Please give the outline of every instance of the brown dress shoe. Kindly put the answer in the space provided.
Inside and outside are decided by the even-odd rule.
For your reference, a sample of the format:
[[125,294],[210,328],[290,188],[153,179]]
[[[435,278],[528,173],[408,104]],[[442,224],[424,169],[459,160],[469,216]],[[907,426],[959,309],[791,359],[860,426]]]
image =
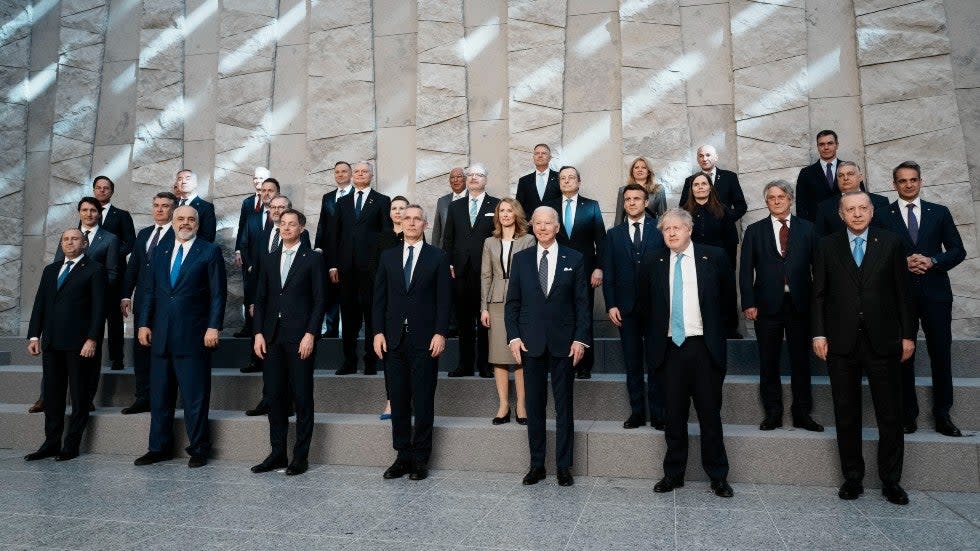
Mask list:
[[33,405],[29,407],[28,412],[31,413],[40,413],[44,411],[44,400],[38,399]]

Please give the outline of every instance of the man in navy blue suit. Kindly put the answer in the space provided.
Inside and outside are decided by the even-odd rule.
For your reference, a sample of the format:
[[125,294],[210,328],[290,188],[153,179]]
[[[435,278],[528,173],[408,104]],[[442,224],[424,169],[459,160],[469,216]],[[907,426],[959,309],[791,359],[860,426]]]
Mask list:
[[[240,211],[240,216],[236,232],[235,261],[236,267],[242,269],[242,275],[243,287],[247,278],[247,273],[243,265],[241,241],[244,235],[249,216],[254,213],[261,212],[263,208],[263,202],[261,194],[261,184],[272,175],[266,167],[255,167],[252,180],[254,191],[243,199]],[[244,325],[241,331],[237,332],[232,336],[237,338],[252,337],[252,319],[249,308],[243,308]]]
[[[261,205],[258,211],[250,212],[246,218],[242,233],[238,236],[237,245],[241,253],[241,266],[245,275],[243,282],[243,302],[247,316],[251,306],[254,302],[256,291],[261,254],[270,250],[270,237],[278,223],[278,215],[272,212],[270,206],[271,202],[280,192],[280,183],[274,178],[268,177],[259,184],[257,196]],[[240,368],[241,373],[262,372],[263,368],[260,361],[253,355],[250,359],[249,364]],[[283,208],[277,214],[282,214]]]
[[[402,223],[404,241],[402,245],[385,250],[381,255],[374,285],[373,348],[377,357],[386,361],[386,376],[389,382],[393,446],[397,453],[396,461],[382,474],[385,479],[399,478],[408,472],[411,480],[422,480],[428,476],[428,462],[431,454],[435,391],[438,373],[438,358],[445,349],[452,298],[448,254],[424,242],[423,235],[427,222],[423,209],[416,204],[405,208]],[[415,422],[412,428],[413,413]]]
[[209,242],[214,243],[216,236],[216,215],[214,205],[197,195],[198,175],[192,170],[185,168],[177,172],[175,187],[179,201],[178,206],[189,205],[199,213],[197,214],[199,229],[196,236]]
[[812,165],[807,166],[800,170],[797,180],[796,189],[796,216],[815,224],[819,204],[826,199],[839,196],[840,192],[837,182],[837,171],[842,161],[837,158],[838,142],[838,135],[832,130],[822,130],[816,134],[816,144],[820,159]]
[[647,327],[651,359],[661,377],[665,399],[666,418],[665,437],[667,448],[663,463],[664,476],[654,487],[654,492],[665,493],[683,486],[688,454],[688,417],[692,398],[699,419],[702,466],[710,479],[712,491],[720,497],[732,497],[733,491],[727,480],[729,465],[724,443],[720,412],[724,377],[727,366],[726,315],[733,310],[732,303],[735,299],[735,283],[727,253],[723,249],[692,243],[693,220],[686,210],[675,208],[665,212],[660,219],[659,226],[668,249],[658,255],[651,270],[648,310],[651,320]]
[[[951,327],[953,298],[948,272],[964,260],[966,254],[963,243],[949,210],[945,206],[921,200],[920,193],[922,183],[920,166],[911,160],[898,165],[893,171],[893,184],[900,198],[890,205],[885,220],[887,227],[900,236],[905,251],[911,283],[911,293],[914,333],[918,332],[920,321],[925,334],[932,372],[933,408],[936,431],[947,436],[961,437],[962,433],[951,420],[950,413],[953,403],[953,391],[951,365]],[[915,386],[914,351],[912,356],[902,364],[903,416],[903,429],[906,434],[917,431],[916,418],[919,412]]]
[[510,280],[505,308],[505,322],[508,342],[515,362],[524,367],[530,455],[530,468],[523,480],[523,485],[532,485],[545,478],[547,381],[550,372],[556,412],[556,456],[558,485],[565,486],[573,485],[572,467],[574,430],[572,385],[574,368],[582,359],[592,340],[592,318],[588,295],[588,276],[582,254],[569,247],[559,245],[556,239],[560,226],[557,212],[552,207],[540,206],[533,212],[531,222],[538,245],[513,255]]
[[770,215],[748,226],[744,234],[739,272],[742,306],[746,319],[754,321],[760,358],[760,396],[765,414],[760,430],[772,430],[783,425],[782,386],[780,376],[780,356],[785,333],[791,368],[793,426],[816,432],[825,430],[811,418],[812,402],[810,374],[809,307],[812,284],[812,258],[816,245],[816,237],[812,223],[791,214],[794,194],[791,185],[782,179],[766,184],[763,194]]
[[[576,167],[564,166],[559,170],[559,185],[561,193],[559,199],[547,204],[559,212],[560,228],[556,239],[560,245],[570,247],[583,255],[584,264],[589,283],[590,314],[594,304],[595,289],[603,284],[603,270],[599,263],[606,234],[605,225],[598,201],[578,195],[582,180]],[[590,379],[595,358],[592,349],[588,347],[582,360],[577,366],[576,379]]]
[[[176,196],[169,192],[159,192],[153,199],[152,208],[153,224],[140,230],[126,269],[119,308],[123,317],[128,317],[130,313],[139,311],[140,292],[145,284],[144,280],[152,271],[153,251],[162,244],[169,245],[173,240],[172,216],[177,202]],[[151,354],[150,348],[140,344],[138,337],[138,327],[134,324],[134,334],[133,351],[135,382],[135,399],[133,404],[121,410],[121,414],[136,414],[150,411],[150,376]],[[137,304],[133,304],[131,297],[137,299]]]
[[145,279],[137,321],[139,328],[138,338],[143,346],[151,346],[151,421],[148,453],[136,459],[135,464],[140,467],[172,458],[174,408],[178,387],[182,397],[185,425],[190,445],[185,449],[190,456],[188,466],[194,468],[206,465],[210,444],[208,420],[211,376],[211,352],[218,344],[225,309],[227,284],[224,262],[220,248],[214,244],[197,237],[198,213],[193,207],[181,206],[174,211],[175,241],[155,249],[152,261],[152,271]]
[[658,430],[664,429],[663,395],[652,365],[647,361],[644,352],[645,328],[647,314],[645,308],[649,271],[655,256],[665,249],[661,233],[656,229],[656,220],[645,211],[649,193],[643,185],[629,183],[623,190],[623,202],[626,218],[621,224],[612,228],[607,235],[602,254],[603,279],[602,284],[609,319],[619,330],[627,377],[626,384],[631,410],[630,416],[623,424],[624,428],[631,429],[646,425],[648,414],[652,426]]
[[534,172],[524,175],[519,178],[515,197],[522,206],[525,212],[532,212],[539,206],[552,204],[560,199],[559,174],[550,168],[550,162],[552,157],[550,148],[547,144],[539,143],[533,147],[532,160],[535,168]]
[[120,243],[118,276],[115,287],[109,290],[107,313],[107,330],[108,352],[112,370],[120,370],[124,369],[123,334],[123,323],[120,310],[113,304],[122,282],[122,275],[126,268],[126,256],[130,254],[133,248],[136,235],[132,217],[129,212],[110,203],[114,192],[114,182],[106,176],[100,175],[93,178],[93,195],[101,204],[101,216],[100,227],[116,236]]
[[[351,165],[345,161],[338,161],[334,167],[334,177],[337,188],[322,196],[318,223],[315,235],[314,248],[320,251],[325,255],[330,249],[329,242],[335,238],[330,232],[333,217],[336,215],[337,201],[350,193],[352,173]],[[329,338],[336,338],[339,334],[340,317],[339,286],[328,280],[326,284],[326,291],[325,330],[322,336]]]

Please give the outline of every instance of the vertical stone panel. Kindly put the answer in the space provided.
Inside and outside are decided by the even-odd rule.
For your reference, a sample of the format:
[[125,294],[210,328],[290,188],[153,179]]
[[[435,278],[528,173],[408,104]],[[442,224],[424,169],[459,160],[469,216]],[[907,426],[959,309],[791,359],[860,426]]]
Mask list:
[[[489,171],[488,188],[491,194],[500,197],[511,195],[508,167],[508,119],[509,107],[507,79],[500,77],[507,73],[508,56],[507,43],[507,6],[502,2],[487,2],[480,0],[464,0],[464,21],[466,36],[463,45],[463,56],[466,62],[469,129],[469,162],[483,162]],[[448,177],[441,183],[439,195],[448,191]]]
[[269,168],[282,184],[284,193],[290,197],[295,208],[305,212],[318,209],[318,202],[308,203],[306,199],[306,177],[309,167],[308,153],[305,144],[307,140],[306,131],[307,91],[308,65],[307,23],[309,18],[305,0],[280,0],[277,36],[276,67],[271,118],[277,129],[272,135]]
[[379,190],[390,196],[413,193],[418,172],[416,119],[419,109],[417,98],[421,79],[418,58],[418,33],[423,15],[438,25],[439,7],[430,3],[402,0],[402,7],[389,11],[391,0],[374,4],[374,21],[386,23],[375,27],[373,60],[375,75],[374,104],[376,109],[377,145],[375,184]]

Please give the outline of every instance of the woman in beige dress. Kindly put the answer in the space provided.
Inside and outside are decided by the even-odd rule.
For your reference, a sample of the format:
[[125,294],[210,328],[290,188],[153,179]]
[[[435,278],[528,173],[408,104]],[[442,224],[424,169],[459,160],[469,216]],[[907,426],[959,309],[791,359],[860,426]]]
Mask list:
[[[514,362],[507,341],[504,320],[504,304],[506,300],[511,261],[514,254],[536,244],[534,236],[528,233],[528,224],[523,210],[519,202],[512,198],[503,198],[495,208],[493,235],[485,240],[482,254],[481,287],[481,323],[489,329],[489,362],[493,367],[499,402],[497,414],[492,420],[492,424],[497,425],[509,422],[511,416],[508,393],[509,381],[509,366]],[[527,425],[523,370],[520,365],[515,365],[516,416],[518,424]]]

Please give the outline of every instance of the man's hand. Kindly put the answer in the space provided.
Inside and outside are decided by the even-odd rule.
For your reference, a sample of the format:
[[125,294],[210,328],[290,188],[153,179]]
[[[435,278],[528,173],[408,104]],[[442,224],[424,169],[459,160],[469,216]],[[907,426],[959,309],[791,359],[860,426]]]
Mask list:
[[331,268],[329,271],[329,276],[331,283],[335,284],[339,284],[340,282],[339,270],[336,268]]
[[819,358],[824,361],[826,361],[828,352],[828,341],[824,336],[819,338],[815,338],[812,343],[813,353]]
[[384,354],[387,350],[386,340],[383,333],[378,333],[374,338],[373,346],[375,354],[379,359],[383,359]]
[[219,333],[218,329],[214,328],[207,328],[204,338],[204,345],[208,348],[214,348],[218,345],[219,339]]
[[299,349],[298,350],[300,359],[304,360],[310,357],[312,353],[314,348],[315,338],[311,333],[305,333],[299,345]]
[[452,279],[455,279],[456,277],[455,271],[453,266],[451,264],[450,266],[450,274]]
[[125,298],[120,301],[120,310],[123,317],[128,317],[132,309],[131,299]]
[[483,326],[487,328],[491,328],[491,321],[490,314],[488,310],[481,310],[480,321]]
[[609,318],[613,325],[619,328],[623,327],[622,326],[622,317],[618,307],[609,308],[608,313]]
[[27,350],[29,354],[33,356],[37,356],[41,354],[41,349],[39,340],[29,340],[27,344]]
[[911,358],[915,350],[915,341],[908,339],[902,339],[902,352],[901,361],[904,362]]
[[527,352],[527,350],[520,338],[517,338],[510,342],[509,346],[513,357],[517,366],[522,364],[521,356],[521,352]]
[[440,356],[444,352],[445,348],[445,343],[446,341],[444,336],[440,334],[434,334],[430,343],[429,350],[431,353],[431,357],[436,358]]
[[908,268],[910,271],[916,274],[921,275],[925,273],[933,267],[932,259],[923,255],[917,253],[912,255],[907,258]]
[[758,318],[758,308],[751,307],[745,309],[744,312],[745,317],[747,320],[754,321]]
[[597,267],[593,272],[591,277],[591,281],[590,281],[592,288],[596,288],[602,285],[603,277],[603,271]]
[[235,260],[234,260],[236,267],[241,268],[243,265],[242,257],[240,251],[235,251]]
[[138,340],[142,346],[147,347],[151,346],[152,336],[152,330],[148,327],[140,327],[138,330]]
[[253,351],[258,358],[264,360],[267,349],[266,343],[263,335],[260,333],[255,335],[253,345]]
[[585,346],[581,343],[573,341],[572,345],[571,345],[569,354],[568,356],[572,358],[572,365],[575,366],[580,362],[584,355],[585,351]]
[[80,356],[86,358],[92,358],[95,356],[96,348],[96,341],[93,339],[87,339],[84,343],[82,349],[81,347]]

